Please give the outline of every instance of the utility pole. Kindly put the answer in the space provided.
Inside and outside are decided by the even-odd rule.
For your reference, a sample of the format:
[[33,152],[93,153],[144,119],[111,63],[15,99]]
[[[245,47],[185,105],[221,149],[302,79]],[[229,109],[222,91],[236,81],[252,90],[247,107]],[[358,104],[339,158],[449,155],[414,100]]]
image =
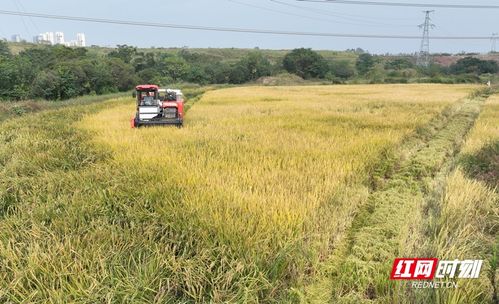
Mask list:
[[491,53],[495,53],[496,51],[497,40],[499,39],[499,33],[492,33],[491,42]]
[[417,57],[417,65],[423,67],[428,67],[430,64],[429,36],[429,32],[430,28],[434,28],[436,26],[435,25],[431,23],[430,13],[434,12],[434,10],[427,10],[422,12],[426,13],[425,14],[425,22],[418,27],[423,29],[423,33],[421,43],[420,50]]

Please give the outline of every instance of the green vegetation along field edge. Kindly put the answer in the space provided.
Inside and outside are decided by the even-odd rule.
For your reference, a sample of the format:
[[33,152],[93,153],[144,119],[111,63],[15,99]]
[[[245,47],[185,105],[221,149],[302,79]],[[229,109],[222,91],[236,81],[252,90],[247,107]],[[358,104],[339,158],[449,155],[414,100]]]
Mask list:
[[[58,109],[66,107],[82,105],[88,105],[93,103],[97,103],[112,99],[131,96],[131,92],[121,92],[102,95],[90,95],[74,98],[68,100],[60,101],[34,100],[12,101],[8,101],[0,102],[0,122],[7,119],[19,117],[42,111]],[[209,86],[183,85],[183,92],[186,99],[186,109],[188,110],[194,103],[198,101],[204,92],[223,87],[219,85]]]
[[119,45],[116,49],[86,48],[70,48],[62,46],[28,45],[23,48],[0,41],[0,100],[21,100],[38,99],[63,100],[83,95],[104,94],[130,90],[138,83],[154,83],[163,86],[170,86],[175,83],[192,83],[200,85],[217,84],[256,84],[270,85],[312,83],[320,84],[347,83],[476,83],[497,82],[499,69],[497,61],[488,58],[462,57],[449,65],[434,64],[427,68],[416,67],[414,56],[386,56],[372,55],[359,49],[341,52],[315,51],[303,48],[287,51],[224,49],[140,49],[125,45]]
[[56,109],[70,106],[92,104],[90,103],[100,102],[111,99],[125,96],[129,93],[113,93],[115,94],[95,95],[85,96],[63,101],[32,100],[16,101],[6,101],[0,103],[0,122],[5,119],[18,117],[42,111]]

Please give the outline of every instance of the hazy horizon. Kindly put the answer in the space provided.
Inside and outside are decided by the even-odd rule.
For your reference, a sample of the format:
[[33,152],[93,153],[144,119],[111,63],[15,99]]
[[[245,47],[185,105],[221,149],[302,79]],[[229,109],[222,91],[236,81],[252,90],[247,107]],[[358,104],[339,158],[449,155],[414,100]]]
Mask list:
[[[34,0],[12,0],[0,5],[0,10],[136,21],[204,26],[260,29],[267,30],[361,34],[403,35],[420,36],[422,32],[418,27],[425,19],[421,8],[364,6],[320,3],[310,3],[288,0],[271,1],[267,0],[234,0],[212,1],[190,0],[162,2],[158,0],[149,1],[147,8],[133,0],[120,1],[116,0],[69,3],[61,0],[49,0],[42,3]],[[85,32],[88,44],[114,48],[117,44],[126,44],[144,48],[148,47],[231,48],[256,48],[275,50],[286,50],[301,47],[308,47],[318,50],[343,50],[361,48],[372,53],[411,54],[419,50],[420,40],[409,40],[288,36],[241,33],[216,32],[103,24],[2,15],[0,22],[0,36],[10,40],[11,35],[18,34],[30,43],[33,36],[43,32],[64,31],[68,41],[75,38],[77,32]],[[488,36],[499,31],[498,10],[485,9],[436,9],[432,15],[433,23],[438,26],[430,32],[435,36]],[[430,47],[431,53],[490,52],[491,41],[448,41],[432,40]],[[445,1],[430,2],[442,4],[497,4],[492,1]],[[412,3],[424,1],[403,1]]]

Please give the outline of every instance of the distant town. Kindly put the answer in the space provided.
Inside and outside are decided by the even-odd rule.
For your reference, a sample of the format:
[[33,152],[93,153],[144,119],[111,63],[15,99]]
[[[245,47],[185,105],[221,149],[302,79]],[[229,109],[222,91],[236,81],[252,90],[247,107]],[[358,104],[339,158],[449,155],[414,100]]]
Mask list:
[[[39,44],[52,45],[63,45],[73,47],[86,47],[86,39],[84,33],[76,33],[76,40],[66,40],[64,32],[44,32],[46,33],[41,33],[33,37],[33,43]],[[22,38],[19,34],[14,34],[16,35],[12,35],[11,40],[13,42],[25,42],[26,40]]]

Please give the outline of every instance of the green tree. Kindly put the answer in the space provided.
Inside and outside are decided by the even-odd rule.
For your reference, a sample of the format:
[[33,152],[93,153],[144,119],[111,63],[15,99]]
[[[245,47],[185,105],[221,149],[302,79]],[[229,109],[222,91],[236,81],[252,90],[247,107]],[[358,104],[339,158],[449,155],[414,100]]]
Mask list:
[[330,72],[336,77],[343,79],[347,79],[353,76],[354,76],[355,72],[352,66],[348,61],[344,60],[339,60],[341,61],[333,61],[330,65]]
[[381,63],[377,63],[371,68],[370,68],[366,75],[370,83],[383,83],[385,80],[386,75],[386,71],[384,69],[384,65]]
[[30,87],[35,76],[35,73],[28,59],[17,56],[15,56],[9,59],[0,60],[0,99],[18,100],[32,98],[30,95]]
[[45,99],[54,100],[59,98],[58,84],[59,78],[54,72],[49,70],[50,71],[41,71],[36,77],[34,81],[32,86],[31,91],[34,96],[40,97]]
[[10,60],[4,60],[0,59],[0,96],[4,99],[9,99],[13,98],[12,93],[12,88],[16,80],[16,68],[14,62]]
[[136,54],[138,55],[133,58],[132,63],[134,67],[137,72],[150,68],[154,68],[157,64],[156,59],[153,53],[145,53],[141,52]]
[[499,71],[499,66],[496,61],[488,60],[482,60],[477,58],[471,57],[466,57],[461,59],[454,64],[450,68],[450,72],[453,74],[461,74],[465,73],[474,74],[478,75],[487,73],[494,74]]
[[189,70],[186,76],[185,77],[187,81],[199,84],[205,84],[210,82],[209,75],[203,67],[199,65],[191,65]]
[[430,77],[436,77],[442,75],[444,72],[444,68],[440,65],[433,63],[432,63],[427,67],[418,67],[418,70],[422,75]]
[[91,94],[104,94],[108,93],[117,92],[118,90],[114,85],[112,79],[113,78],[109,70],[106,65],[102,61],[102,59],[98,58],[91,59],[87,58],[88,59],[80,60],[80,64],[85,72],[87,78],[87,82],[88,90]]
[[223,62],[216,62],[208,66],[210,67],[206,69],[206,72],[208,76],[211,83],[217,83],[221,84],[224,83],[228,83],[230,82],[230,78],[231,68],[227,63]]
[[49,46],[40,46],[33,48],[27,49],[19,53],[17,57],[28,60],[31,64],[31,68],[38,71],[42,70],[46,68],[53,67],[61,59],[56,57],[54,52],[52,50],[53,47]]
[[123,62],[128,63],[126,64],[131,63],[132,60],[137,53],[137,48],[135,47],[130,46],[126,45],[118,45],[116,50],[113,51],[108,54],[109,57],[114,58],[118,58],[122,60]]
[[61,64],[58,70],[59,70],[61,79],[61,85],[66,87],[61,88],[61,99],[66,99],[87,94],[93,91],[92,85],[90,80],[86,72],[85,66],[88,62],[81,60],[75,60],[67,62]]
[[362,75],[366,75],[369,71],[370,69],[374,67],[375,63],[373,56],[368,53],[363,53],[361,54],[360,54],[356,61],[356,68],[359,74]]
[[295,49],[286,55],[283,60],[283,66],[286,71],[297,75],[305,79],[314,78],[324,78],[328,68],[326,62],[322,56],[316,52],[310,49],[301,48],[299,49]]
[[47,70],[39,72],[35,78],[31,87],[31,92],[33,95],[47,99],[66,99],[90,93],[90,85],[82,65],[77,62],[62,62],[54,70]]
[[0,60],[1,60],[3,56],[3,58],[11,58],[12,55],[9,47],[7,43],[1,40],[0,41]]
[[122,60],[118,58],[109,58],[105,64],[110,73],[113,85],[117,90],[122,91],[126,91],[132,89],[137,82],[138,84],[138,78],[135,73],[133,66],[129,64],[127,64]]
[[232,66],[230,70],[229,77],[229,82],[233,84],[241,84],[246,82],[250,79],[248,77],[249,73],[247,69],[246,70],[247,67],[239,63]]
[[401,70],[413,68],[416,66],[414,64],[410,59],[406,58],[399,58],[391,60],[390,60],[385,63],[385,69]]
[[152,83],[151,84],[159,83],[159,79],[161,75],[157,69],[152,67],[141,70],[138,74],[138,78],[139,77],[141,83],[146,84]]
[[240,61],[240,65],[244,67],[245,71],[248,73],[247,78],[249,80],[255,80],[263,76],[269,76],[271,72],[271,65],[267,58],[266,59],[260,51],[252,51],[247,55]]
[[183,58],[176,56],[170,56],[163,59],[162,65],[161,72],[164,76],[170,77],[174,82],[178,82],[184,79],[188,72],[190,67],[188,63]]
[[178,53],[178,57],[179,56],[187,61],[187,62],[192,63],[200,63],[202,62],[204,58],[201,57],[203,57],[201,54],[193,52],[186,48],[182,48]]
[[49,50],[60,63],[60,61],[77,60],[83,58],[84,58],[87,52],[87,49],[83,48],[73,48],[67,47],[63,45],[56,45],[52,47],[49,47]]

